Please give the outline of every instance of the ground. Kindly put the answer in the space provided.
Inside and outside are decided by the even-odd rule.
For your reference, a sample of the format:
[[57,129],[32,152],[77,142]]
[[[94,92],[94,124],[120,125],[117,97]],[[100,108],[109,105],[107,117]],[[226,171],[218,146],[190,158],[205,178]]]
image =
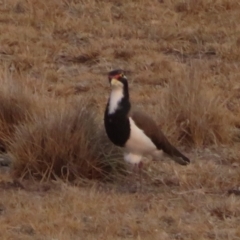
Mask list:
[[[88,0],[84,1],[56,0],[46,1],[2,0],[0,4],[0,77],[1,84],[0,145],[2,153],[0,159],[1,168],[0,179],[0,235],[2,239],[149,239],[239,239],[240,203],[240,169],[240,85],[239,81],[240,45],[240,3],[236,0],[196,1],[192,0],[180,1],[166,0],[106,1]],[[144,179],[141,190],[132,191],[126,181],[127,176],[122,176],[112,181],[105,181],[79,178],[73,182],[51,177],[51,172],[56,166],[49,164],[44,172],[44,166],[50,161],[59,157],[59,147],[64,150],[61,156],[66,156],[77,149],[68,147],[80,144],[82,148],[80,153],[95,159],[85,140],[76,134],[70,141],[65,134],[66,142],[57,142],[65,133],[61,126],[67,127],[75,116],[74,109],[81,109],[83,102],[87,102],[93,108],[99,131],[103,128],[103,113],[109,93],[107,72],[116,68],[124,69],[129,79],[131,99],[133,106],[144,110],[154,118],[172,143],[191,159],[191,164],[187,166],[180,166],[164,157],[161,161],[148,162],[144,167]],[[84,122],[84,128],[76,127],[80,131],[91,127],[89,119],[84,120],[85,112],[78,118]],[[42,138],[42,135],[54,138],[59,145]],[[39,178],[25,178],[27,173],[37,173]],[[14,161],[16,175],[12,173],[9,162]],[[42,153],[38,148],[38,144],[45,146],[46,152]],[[74,167],[77,161],[73,156],[70,160]],[[41,162],[36,165],[35,160],[40,158]],[[12,110],[14,100],[17,108]],[[75,107],[69,109],[69,103]]]

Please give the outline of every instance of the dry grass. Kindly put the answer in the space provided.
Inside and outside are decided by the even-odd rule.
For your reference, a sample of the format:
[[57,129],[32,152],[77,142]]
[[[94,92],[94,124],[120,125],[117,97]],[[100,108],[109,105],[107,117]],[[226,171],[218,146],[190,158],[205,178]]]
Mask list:
[[[239,185],[240,93],[239,74],[240,50],[240,3],[236,0],[196,1],[192,0],[110,1],[71,1],[55,0],[47,1],[9,0],[0,2],[0,104],[0,142],[2,150],[14,157],[15,176],[31,177],[19,191],[15,189],[18,184],[12,183],[12,176],[1,174],[1,198],[0,203],[1,239],[200,239],[239,239],[239,202],[238,189]],[[106,73],[112,68],[124,68],[129,76],[132,103],[136,107],[143,108],[152,115],[172,142],[187,153],[192,160],[191,164],[185,168],[170,162],[153,163],[145,167],[146,175],[142,194],[129,194],[128,187],[120,183],[99,183],[93,180],[92,187],[70,186],[60,182],[44,187],[38,183],[31,188],[33,179],[39,178],[46,181],[50,178],[74,179],[78,177],[99,178],[115,166],[118,154],[103,134],[103,114],[109,91]],[[235,195],[227,195],[230,189]]]
[[[102,179],[109,177],[109,174],[113,174],[113,170],[117,169],[119,156],[118,151],[111,146],[106,136],[102,134],[97,123],[95,110],[88,104],[79,98],[77,103],[62,101],[54,101],[50,98],[42,105],[43,113],[35,114],[31,120],[31,123],[28,122],[17,127],[15,132],[15,136],[10,140],[9,151],[14,160],[13,170],[16,177],[39,179],[43,181],[49,180],[52,178],[60,178],[71,181],[77,178]],[[106,161],[111,157],[113,161]]]
[[168,86],[159,106],[159,114],[158,118],[166,129],[173,139],[177,139],[183,145],[199,147],[212,145],[227,144],[231,143],[234,138],[234,118],[231,112],[226,116],[227,108],[227,101],[221,97],[221,93],[213,89],[207,89],[204,81],[204,77],[200,75],[195,66],[194,70],[190,68],[190,74],[184,74],[181,76],[181,80],[176,80],[169,82]]
[[8,182],[0,185],[2,193],[0,202],[1,206],[1,221],[3,239],[53,239],[139,239],[229,239],[238,239],[240,233],[238,227],[240,202],[238,196],[228,195],[227,191],[233,182],[239,182],[239,169],[197,158],[198,162],[191,166],[184,168],[169,163],[154,163],[151,170],[161,174],[160,178],[148,181],[144,187],[144,194],[130,194],[120,186],[94,183],[85,187],[79,187],[66,185],[60,182],[41,185],[37,184],[25,183],[20,187],[15,183]]
[[7,143],[10,137],[10,140],[14,135],[14,130],[16,126],[24,122],[28,122],[31,117],[34,107],[36,107],[34,100],[30,100],[25,89],[22,84],[16,81],[9,76],[4,76],[3,73],[0,79],[1,86],[0,93],[0,101],[1,105],[0,110],[0,146],[2,151],[8,151],[8,145]]
[[[82,99],[79,97],[73,100],[63,99],[58,99],[44,95],[32,94],[29,88],[24,86],[9,76],[2,76],[2,83],[3,87],[1,97],[1,134],[0,136],[2,151],[7,151],[13,160],[13,173],[15,177],[38,179],[42,181],[46,181],[50,179],[59,177],[66,180],[74,180],[78,177],[92,179],[105,179],[111,177],[114,172],[118,169],[123,169],[122,162],[118,163],[120,152],[112,146],[103,131],[98,124],[97,119],[96,109],[89,103],[88,99]],[[108,161],[110,157],[112,161]]]

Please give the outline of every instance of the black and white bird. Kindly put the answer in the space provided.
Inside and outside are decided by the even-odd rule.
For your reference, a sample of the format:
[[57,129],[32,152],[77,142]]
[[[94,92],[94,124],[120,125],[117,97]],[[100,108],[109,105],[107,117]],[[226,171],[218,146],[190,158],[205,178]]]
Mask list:
[[131,107],[129,95],[128,81],[123,70],[114,70],[108,73],[109,82],[111,86],[111,91],[105,111],[104,121],[106,133],[111,141],[116,145],[124,148],[124,160],[140,168],[142,165],[142,160],[143,156],[152,155],[153,157],[157,155],[160,150],[167,154],[173,160],[182,165],[187,165],[191,161],[172,145],[164,135],[152,118],[142,112],[136,111],[131,111]]

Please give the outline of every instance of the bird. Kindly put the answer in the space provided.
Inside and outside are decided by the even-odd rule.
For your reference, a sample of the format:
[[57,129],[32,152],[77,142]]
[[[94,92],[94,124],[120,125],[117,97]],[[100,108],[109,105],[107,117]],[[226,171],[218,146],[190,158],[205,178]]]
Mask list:
[[186,165],[190,163],[190,160],[175,147],[170,142],[157,125],[155,121],[148,115],[145,112],[132,110],[131,106],[129,90],[128,84],[128,80],[123,69],[116,69],[108,72],[108,78],[111,89],[105,110],[104,117],[104,124],[106,133],[111,142],[115,145],[124,149],[124,161],[133,166],[133,169],[142,169],[143,163],[143,157],[149,155],[154,157],[161,151],[168,155],[174,161],[182,165]]

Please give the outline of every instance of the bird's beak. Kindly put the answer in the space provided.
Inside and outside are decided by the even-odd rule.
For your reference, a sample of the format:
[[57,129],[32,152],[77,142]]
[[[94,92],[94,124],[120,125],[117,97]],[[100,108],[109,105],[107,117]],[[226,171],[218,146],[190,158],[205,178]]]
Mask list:
[[116,79],[114,78],[113,77],[110,81],[111,86],[113,87],[117,87],[122,86],[122,83]]

